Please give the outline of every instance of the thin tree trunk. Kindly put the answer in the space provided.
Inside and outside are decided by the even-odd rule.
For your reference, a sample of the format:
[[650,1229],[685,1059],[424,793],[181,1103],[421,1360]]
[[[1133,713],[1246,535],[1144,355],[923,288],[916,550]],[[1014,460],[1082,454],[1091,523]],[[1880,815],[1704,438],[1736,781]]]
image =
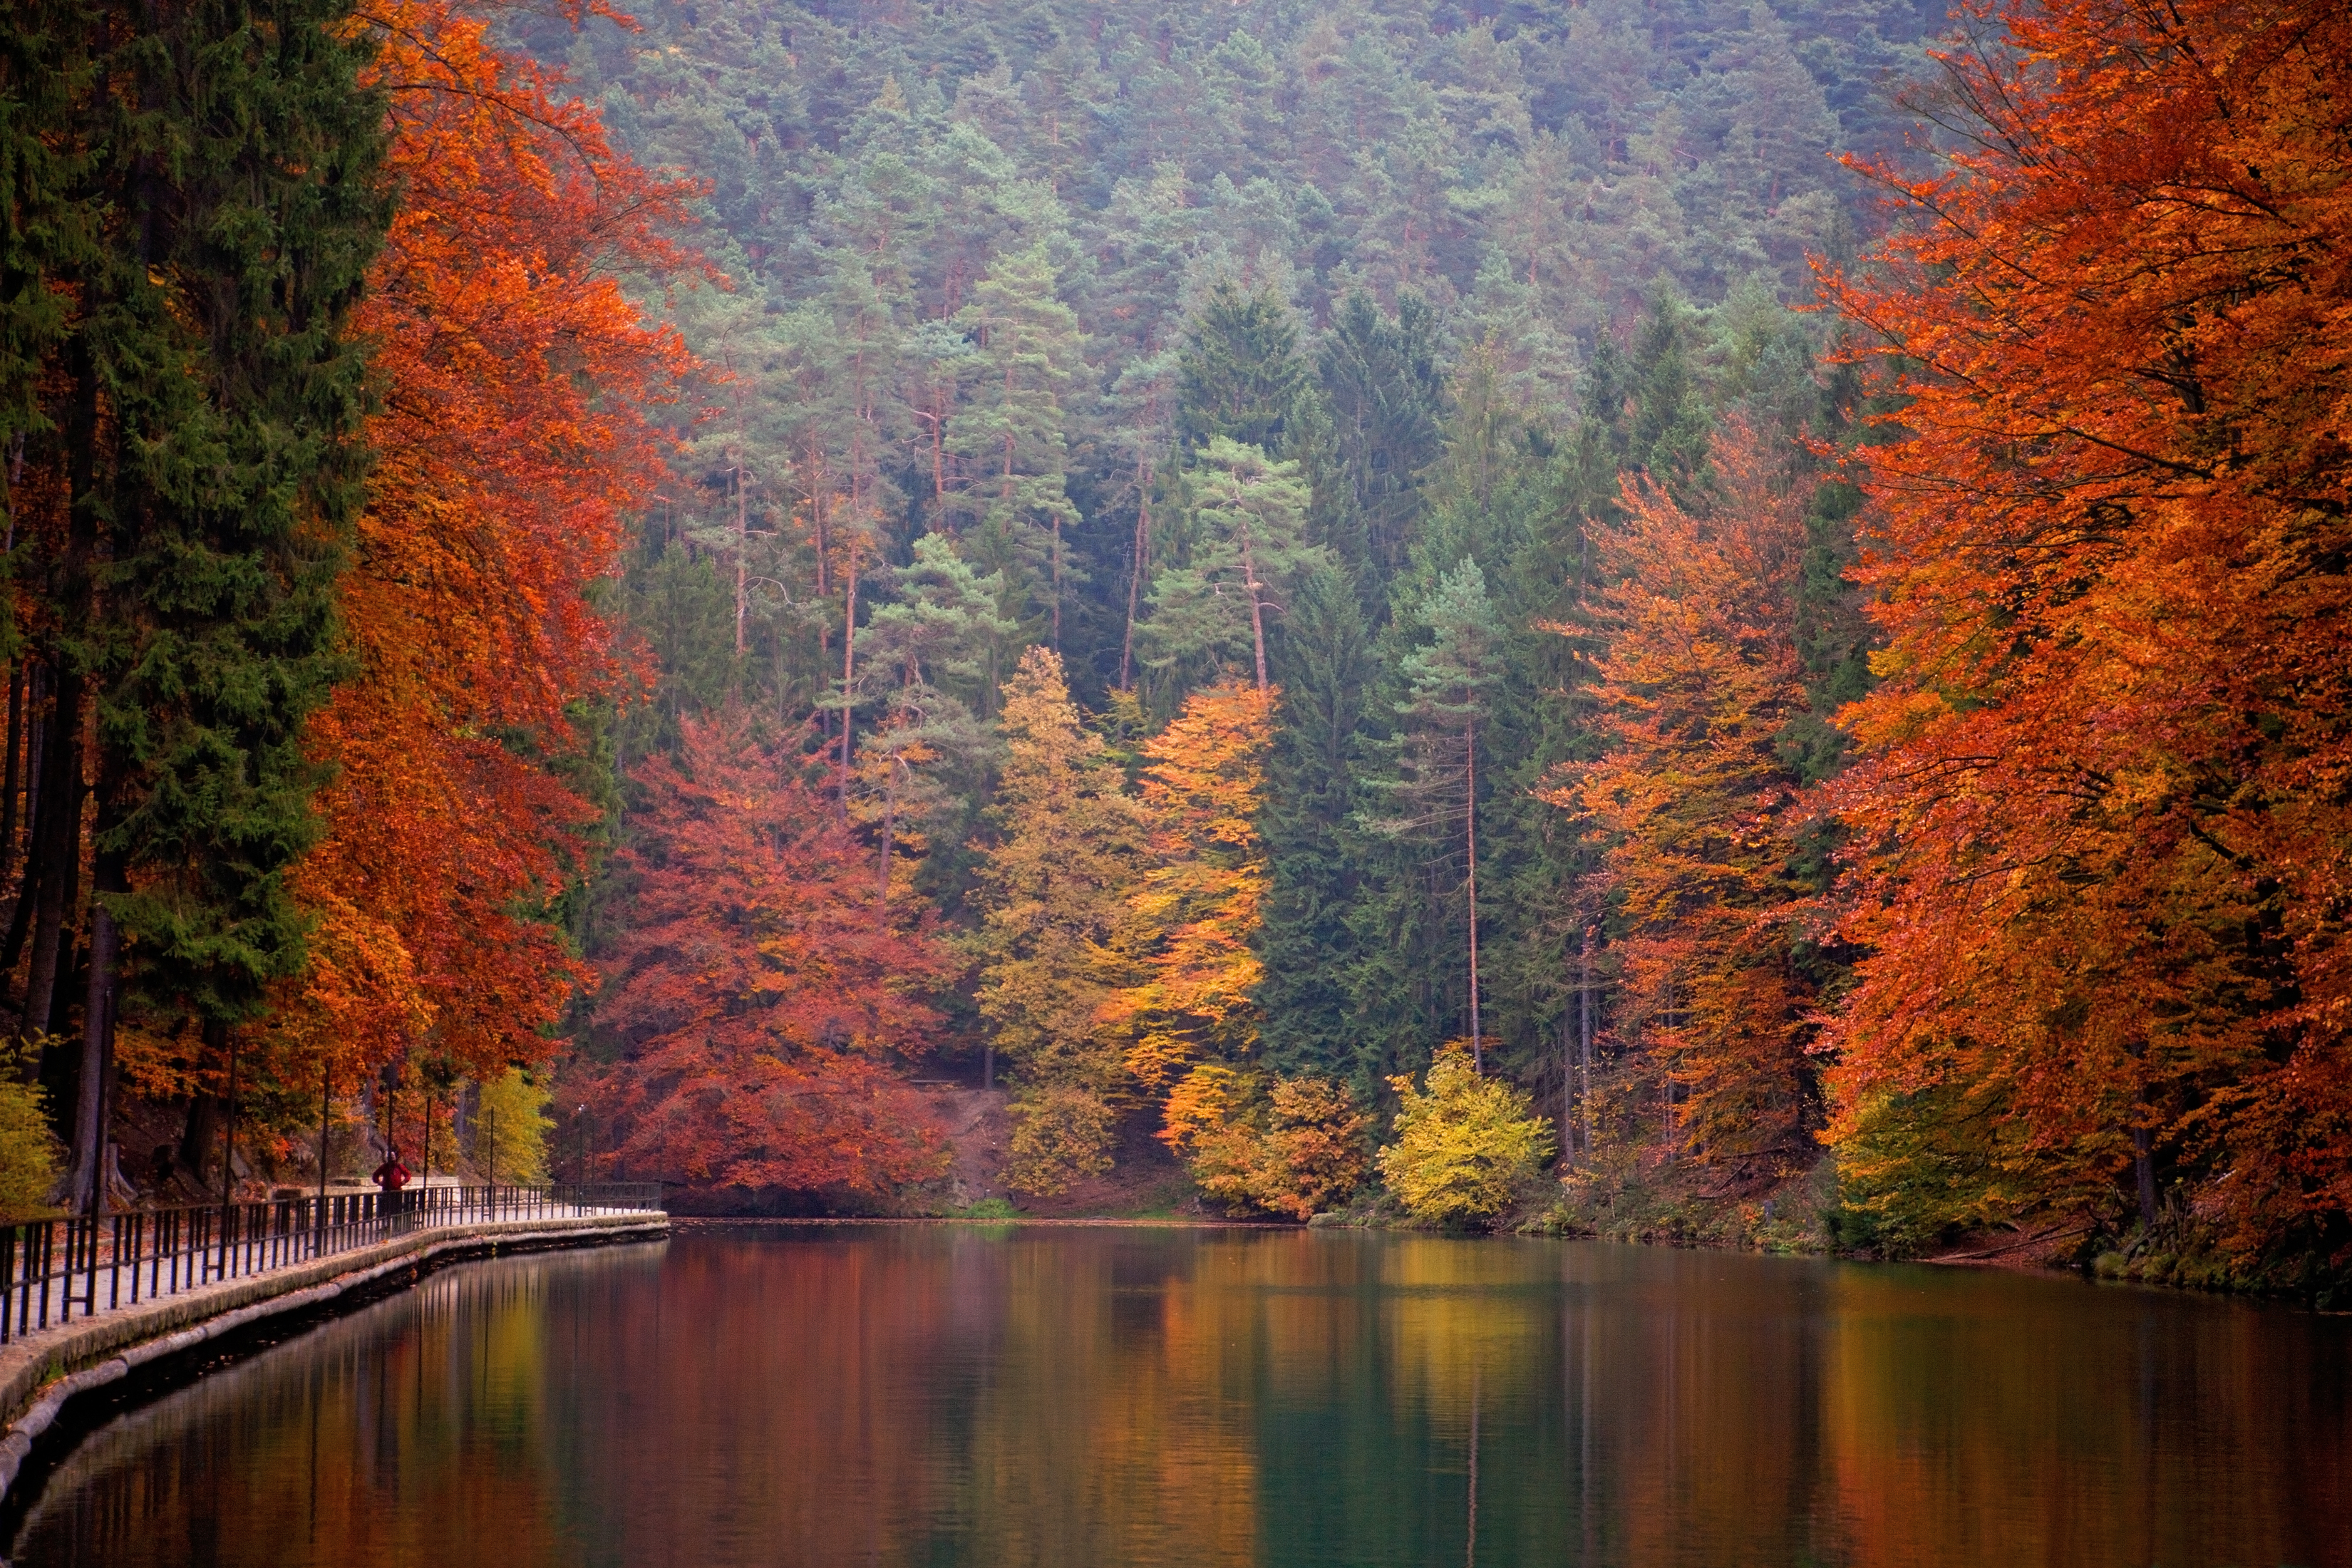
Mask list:
[[1582,1143],[1586,1163],[1591,1163],[1593,1148],[1591,1096],[1592,1026],[1591,958],[1593,946],[1594,928],[1588,924],[1583,932],[1580,969],[1580,1101]]
[[328,1194],[330,1163],[331,1113],[331,1064],[321,1058],[321,1114],[319,1150],[319,1198],[321,1205],[318,1218],[318,1225],[324,1226],[324,1206]]
[[[1475,728],[1465,728],[1465,814],[1468,861],[1468,933],[1470,1005],[1475,1070],[1483,1076],[1483,1038],[1481,1016],[1476,875]],[[1263,689],[1264,668],[1261,653],[1260,678]]]
[[2145,1126],[2135,1126],[2133,1132],[2134,1159],[2139,1212],[2144,1228],[2153,1229],[2158,1218],[2158,1196],[2149,1131]]
[[1249,596],[1255,650],[1256,689],[1262,695],[1269,689],[1269,679],[1261,593],[1262,585],[1255,576],[1253,553],[1248,532],[1244,526],[1241,541],[1245,589]]
[[[104,1157],[108,1128],[107,1087],[111,1075],[119,933],[102,897],[93,900],[91,942],[68,1204],[75,1211],[94,1216],[101,1212],[104,1196]],[[122,891],[128,883],[121,856],[102,855],[95,871],[93,891],[100,895]]]
[[236,1056],[235,1037],[225,1022],[207,1018],[203,1027],[206,1045],[225,1050],[226,1058],[226,1090],[224,1100],[222,1206],[226,1209],[234,1201],[234,1145],[236,1111]]
[[5,744],[5,763],[0,763],[0,882],[4,882],[16,865],[19,820],[17,797],[25,781],[20,768],[26,678],[25,663],[20,658],[11,674]]
[[944,507],[943,428],[946,395],[944,384],[935,383],[932,420],[935,503],[943,513]]
[[1051,645],[1054,651],[1059,654],[1063,601],[1062,520],[1058,512],[1054,515],[1051,550],[1053,600],[1051,622]]
[[904,765],[902,759],[893,754],[890,758],[886,787],[877,892],[877,906],[887,917],[887,901],[895,832],[895,788],[899,768]]
[[25,744],[24,809],[25,866],[4,944],[0,942],[0,976],[12,975],[22,954],[38,899],[38,884],[44,873],[41,847],[44,824],[39,811],[45,796],[40,785],[45,756],[44,745],[47,726],[39,710],[45,684],[40,665],[34,665],[28,677]]
[[735,566],[734,605],[735,652],[740,659],[746,650],[747,573],[748,531],[746,503],[741,466],[739,461],[734,473],[737,505],[737,546]]
[[1140,580],[1146,569],[1150,539],[1149,499],[1151,473],[1150,462],[1139,459],[1138,481],[1139,508],[1120,668],[1119,689],[1123,691],[1132,691],[1131,668],[1134,636],[1139,609]]
[[37,909],[23,1026],[28,1035],[50,1026],[66,915],[79,890],[80,795],[79,775],[82,683],[80,675],[69,668],[60,672],[45,763],[46,829],[40,851],[45,868]]
[[845,820],[847,816],[852,752],[852,690],[855,670],[855,612],[858,578],[854,550],[847,566],[845,626],[845,658],[842,689],[842,725],[840,763],[840,808]]

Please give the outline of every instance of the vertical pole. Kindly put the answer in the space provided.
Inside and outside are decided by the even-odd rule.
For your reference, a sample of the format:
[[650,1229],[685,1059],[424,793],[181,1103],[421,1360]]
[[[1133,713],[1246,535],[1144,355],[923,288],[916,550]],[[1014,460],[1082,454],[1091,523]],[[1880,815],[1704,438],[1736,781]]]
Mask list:
[[322,1251],[329,1182],[331,1111],[331,1065],[322,1058],[321,1071],[321,1113],[319,1154],[318,1209],[314,1220],[314,1255]]
[[216,1026],[225,1040],[227,1053],[227,1078],[224,1125],[224,1174],[221,1204],[225,1213],[233,1201],[234,1127],[236,1111],[236,1045],[235,1036],[224,1026]]

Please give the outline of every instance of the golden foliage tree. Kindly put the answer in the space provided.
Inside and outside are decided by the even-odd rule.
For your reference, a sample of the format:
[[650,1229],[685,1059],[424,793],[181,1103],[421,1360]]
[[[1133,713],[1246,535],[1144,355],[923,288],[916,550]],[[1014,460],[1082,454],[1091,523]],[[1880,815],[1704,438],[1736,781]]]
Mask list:
[[1378,1164],[1390,1193],[1415,1217],[1434,1222],[1479,1221],[1498,1215],[1537,1174],[1553,1148],[1550,1122],[1535,1113],[1528,1092],[1477,1072],[1467,1042],[1455,1040],[1438,1051],[1419,1089],[1406,1075],[1388,1080],[1399,1098],[1393,1142],[1380,1151]]
[[1276,698],[1275,692],[1229,681],[1192,694],[1176,720],[1144,743],[1140,805],[1148,828],[1149,860],[1118,936],[1129,983],[1106,997],[1099,1017],[1105,1029],[1127,1043],[1125,1065],[1145,1089],[1161,1093],[1192,1063],[1206,1059],[1242,1060],[1255,1047],[1259,1013],[1253,996],[1263,969],[1251,943],[1260,922],[1268,879],[1265,847],[1254,822],[1263,802],[1265,760],[1271,742]]
[[1014,1067],[1015,1153],[1008,1179],[1016,1188],[1043,1195],[1061,1191],[1074,1177],[1107,1169],[1114,1111],[1131,1093],[1118,1045],[1097,1023],[1113,990],[1102,957],[1125,918],[1147,844],[1144,818],[1101,739],[1087,727],[1070,696],[1058,655],[1032,647],[1005,687],[999,723],[1006,752],[994,815],[1000,835],[978,870],[982,922],[974,945],[982,964],[978,1004],[991,1031],[991,1050],[1003,1050]]
[[1231,1206],[1255,1208],[1302,1221],[1343,1204],[1361,1186],[1371,1167],[1368,1144],[1372,1121],[1342,1084],[1312,1077],[1266,1081],[1262,1075],[1216,1063],[1196,1066],[1169,1094],[1160,1139],[1183,1160],[1204,1194]]

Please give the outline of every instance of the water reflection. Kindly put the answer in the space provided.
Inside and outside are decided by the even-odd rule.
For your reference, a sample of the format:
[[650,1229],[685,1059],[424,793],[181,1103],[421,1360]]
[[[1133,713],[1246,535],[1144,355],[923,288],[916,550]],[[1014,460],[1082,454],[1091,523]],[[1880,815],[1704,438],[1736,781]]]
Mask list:
[[95,1436],[65,1464],[18,1536],[16,1563],[283,1564],[2352,1564],[2352,1330],[2340,1319],[2062,1282],[1565,1244],[1284,1232],[881,1227],[697,1233],[663,1246],[471,1265],[130,1415]]

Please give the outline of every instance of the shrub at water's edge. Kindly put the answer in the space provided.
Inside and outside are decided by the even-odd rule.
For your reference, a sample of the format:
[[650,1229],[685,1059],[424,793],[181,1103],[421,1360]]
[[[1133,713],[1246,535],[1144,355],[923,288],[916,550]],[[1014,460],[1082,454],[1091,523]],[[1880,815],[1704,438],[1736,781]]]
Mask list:
[[1553,1151],[1550,1122],[1533,1112],[1529,1095],[1506,1082],[1479,1076],[1465,1045],[1454,1041],[1438,1052],[1420,1089],[1402,1075],[1389,1080],[1400,1097],[1393,1143],[1382,1149],[1377,1162],[1390,1193],[1414,1218],[1439,1223],[1491,1221],[1513,1205]]

